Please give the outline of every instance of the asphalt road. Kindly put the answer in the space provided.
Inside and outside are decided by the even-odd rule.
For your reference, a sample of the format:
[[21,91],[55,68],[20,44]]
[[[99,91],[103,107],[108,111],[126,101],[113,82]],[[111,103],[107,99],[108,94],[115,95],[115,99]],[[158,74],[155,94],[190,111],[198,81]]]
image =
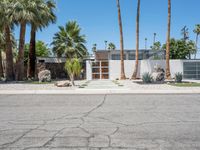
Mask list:
[[0,149],[13,150],[70,150],[154,150],[200,150],[200,95],[171,95],[166,95],[4,95],[0,96]]

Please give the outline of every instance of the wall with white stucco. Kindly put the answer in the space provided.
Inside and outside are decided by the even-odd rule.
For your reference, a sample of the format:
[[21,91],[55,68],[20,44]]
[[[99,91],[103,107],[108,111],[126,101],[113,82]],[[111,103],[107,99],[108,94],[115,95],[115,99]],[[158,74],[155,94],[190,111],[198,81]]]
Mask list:
[[[140,60],[139,62],[138,77],[141,78],[143,74],[147,72],[152,73],[154,69],[154,66],[159,65],[157,66],[161,66],[164,70],[166,68],[165,61],[166,60]],[[200,62],[200,60],[170,60],[170,69],[172,78],[174,78],[175,73],[179,72],[183,73],[183,62],[194,62],[192,61],[198,62],[196,61]],[[120,77],[120,60],[109,60],[109,70],[110,76],[109,76],[111,80],[119,79]],[[127,78],[131,78],[131,76],[132,76],[135,64],[135,61],[133,60],[125,60],[124,63],[125,69],[125,73]],[[91,61],[87,61],[87,78],[88,80],[92,80],[92,75],[91,77],[92,71]]]
[[92,80],[92,62],[90,61],[86,61],[86,79],[89,80],[87,81]]

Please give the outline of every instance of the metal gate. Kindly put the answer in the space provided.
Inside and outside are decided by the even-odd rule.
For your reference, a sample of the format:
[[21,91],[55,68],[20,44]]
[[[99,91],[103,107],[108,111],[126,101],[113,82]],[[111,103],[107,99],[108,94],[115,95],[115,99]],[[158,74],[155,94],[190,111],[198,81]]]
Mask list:
[[183,74],[185,79],[194,79],[199,80],[200,78],[200,62],[184,62],[183,65],[183,72],[184,72]]
[[92,62],[92,78],[93,80],[104,79],[109,79],[109,62],[107,61],[94,61],[96,62]]

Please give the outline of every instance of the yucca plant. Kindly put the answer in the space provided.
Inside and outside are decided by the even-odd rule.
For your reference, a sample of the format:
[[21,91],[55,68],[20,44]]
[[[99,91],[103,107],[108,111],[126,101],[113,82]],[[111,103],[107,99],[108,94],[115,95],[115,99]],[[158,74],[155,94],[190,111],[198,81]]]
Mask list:
[[182,83],[183,76],[182,73],[178,72],[180,73],[176,73],[175,76],[175,82],[178,83]]
[[153,82],[153,78],[150,73],[146,72],[148,73],[144,73],[142,76],[142,79],[143,83],[148,84]]
[[79,76],[81,71],[81,65],[78,59],[76,58],[72,59],[70,59],[66,61],[65,65],[65,69],[67,72],[70,78],[70,79],[72,86],[75,86],[75,84],[74,80],[75,76]]

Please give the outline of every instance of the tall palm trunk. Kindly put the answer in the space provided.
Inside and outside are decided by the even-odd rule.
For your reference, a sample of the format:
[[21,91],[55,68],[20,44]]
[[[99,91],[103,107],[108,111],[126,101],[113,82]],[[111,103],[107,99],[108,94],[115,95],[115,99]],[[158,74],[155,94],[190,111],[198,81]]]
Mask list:
[[168,0],[168,26],[167,39],[166,54],[166,78],[169,79],[171,78],[170,67],[170,38],[171,24],[171,0]]
[[198,38],[199,34],[197,32],[196,39],[196,49],[195,58],[196,60],[196,56],[198,52]]
[[138,71],[139,59],[138,61],[139,57],[139,28],[140,14],[140,0],[138,0],[137,10],[136,25],[136,52],[135,57],[136,55],[135,66],[134,71],[132,76],[132,80],[133,78],[135,80],[137,77]]
[[11,27],[7,26],[5,28],[6,47],[6,80],[8,81],[12,81],[14,80],[14,76],[13,61],[13,56],[12,47],[12,43],[10,37],[11,33],[10,28]]
[[36,53],[36,46],[35,48],[36,44],[36,31],[34,26],[32,24],[31,29],[31,35],[30,44],[29,53],[28,68],[28,77],[30,78],[34,78],[35,76],[35,69]]
[[0,78],[3,77],[4,77],[3,71],[2,58],[2,51],[0,49]]
[[121,73],[120,78],[121,80],[125,80],[126,79],[124,65],[124,48],[123,33],[123,29],[122,24],[121,13],[120,4],[119,0],[117,0],[118,15],[119,26],[120,32],[120,53],[121,67]]
[[16,80],[21,81],[24,79],[24,50],[25,40],[26,26],[26,22],[22,22],[21,24],[20,33],[19,48],[18,57],[17,61]]

